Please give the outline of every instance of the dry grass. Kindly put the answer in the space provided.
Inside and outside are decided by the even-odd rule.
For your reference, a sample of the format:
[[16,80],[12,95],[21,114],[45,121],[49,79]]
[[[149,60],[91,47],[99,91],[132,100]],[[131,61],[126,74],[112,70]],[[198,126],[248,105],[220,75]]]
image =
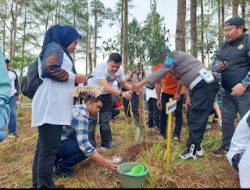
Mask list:
[[[212,150],[218,146],[220,142],[220,127],[214,123],[211,130],[204,136],[203,148],[206,153],[204,157],[196,160],[186,161],[181,160],[178,156],[185,146],[187,134],[186,122],[184,125],[181,138],[182,142],[175,144],[171,143],[171,170],[166,170],[166,163],[164,160],[164,154],[166,147],[166,143],[155,139],[158,134],[158,131],[147,132],[144,138],[148,140],[136,145],[134,141],[135,126],[127,121],[123,114],[110,123],[113,133],[113,143],[116,147],[114,150],[110,150],[102,154],[107,157],[115,155],[119,155],[123,157],[125,161],[136,161],[144,163],[148,166],[150,172],[144,185],[145,188],[230,188],[239,188],[238,174],[234,170],[228,163],[225,157],[219,158],[211,154]],[[30,188],[32,179],[32,161],[37,138],[37,130],[30,127],[30,110],[18,108],[18,115],[19,118],[17,131],[19,136],[16,140],[7,139],[0,144],[0,188]],[[63,184],[68,188],[120,188],[120,180],[117,171],[111,171],[90,160],[86,160],[74,167],[78,172],[73,178],[60,178],[55,180],[57,184]],[[97,131],[97,143],[100,143],[99,129]]]

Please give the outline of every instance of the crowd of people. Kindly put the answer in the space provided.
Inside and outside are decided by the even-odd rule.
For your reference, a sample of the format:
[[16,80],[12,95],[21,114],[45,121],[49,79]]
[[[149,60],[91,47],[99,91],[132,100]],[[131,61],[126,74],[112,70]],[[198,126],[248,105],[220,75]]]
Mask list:
[[[247,174],[250,167],[249,159],[250,155],[250,87],[250,39],[246,31],[244,19],[237,17],[233,17],[224,22],[224,31],[225,41],[219,47],[214,59],[212,71],[206,68],[204,64],[197,58],[188,53],[180,51],[171,51],[165,44],[162,49],[164,60],[153,68],[151,74],[146,75],[143,68],[143,64],[139,62],[135,70],[125,72],[122,63],[122,56],[118,53],[111,53],[107,61],[97,64],[90,77],[76,72],[73,59],[71,55],[75,50],[82,37],[74,27],[57,25],[50,27],[45,34],[41,51],[38,57],[39,76],[42,81],[32,100],[32,107],[31,126],[38,128],[38,138],[33,161],[32,176],[32,187],[37,188],[52,188],[56,187],[52,178],[57,176],[70,177],[74,175],[73,166],[89,157],[91,159],[112,170],[116,169],[118,165],[115,161],[106,158],[97,152],[96,131],[98,121],[100,128],[100,151],[115,148],[112,142],[112,131],[109,123],[123,110],[127,118],[133,116],[135,126],[140,128],[139,109],[139,96],[140,90],[145,84],[145,97],[148,109],[148,120],[147,125],[148,129],[155,129],[159,131],[158,140],[166,139],[167,116],[165,111],[167,103],[171,97],[177,100],[177,106],[175,112],[175,127],[173,131],[172,139],[176,143],[180,142],[183,117],[183,106],[187,108],[187,117],[188,137],[186,141],[186,148],[180,153],[179,157],[184,160],[195,159],[205,154],[202,145],[204,135],[209,117],[214,110],[218,118],[218,122],[222,130],[222,142],[220,147],[213,151],[213,155],[227,155],[228,161],[239,173],[241,187],[250,187],[249,178]],[[3,128],[8,127],[8,138],[17,138],[17,124],[16,105],[19,98],[19,92],[18,77],[15,71],[11,69],[10,60],[4,58],[1,51],[0,58],[0,70],[1,74],[0,83],[0,142],[7,138]],[[77,97],[82,99],[81,103],[74,102],[72,92],[77,84],[84,84],[94,90],[101,89],[97,97],[89,90],[82,94]],[[219,81],[214,77],[213,72],[219,73],[221,78],[221,103],[218,94],[220,88]],[[241,120],[235,130],[235,119],[239,112]]]

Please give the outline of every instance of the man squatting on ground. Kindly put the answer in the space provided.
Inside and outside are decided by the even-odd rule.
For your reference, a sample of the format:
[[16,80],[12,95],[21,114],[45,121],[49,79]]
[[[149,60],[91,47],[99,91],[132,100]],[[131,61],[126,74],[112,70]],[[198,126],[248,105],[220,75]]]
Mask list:
[[[75,174],[74,170],[71,167],[87,158],[89,158],[99,163],[105,167],[114,170],[117,168],[117,163],[105,158],[97,152],[93,144],[89,141],[88,136],[89,118],[89,114],[97,114],[103,105],[102,101],[99,95],[96,97],[92,95],[91,91],[94,91],[96,87],[90,87],[93,88],[86,92],[83,103],[79,105],[73,105],[72,119],[71,126],[64,126],[58,151],[56,157],[54,175],[57,176],[70,177]],[[81,88],[87,89],[90,86],[86,86]]]

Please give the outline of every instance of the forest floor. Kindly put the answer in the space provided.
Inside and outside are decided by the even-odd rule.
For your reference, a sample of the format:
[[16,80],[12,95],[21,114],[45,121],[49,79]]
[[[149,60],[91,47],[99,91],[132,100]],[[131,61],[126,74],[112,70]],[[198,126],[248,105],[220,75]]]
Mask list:
[[[113,155],[122,156],[124,161],[134,161],[144,163],[149,169],[149,173],[143,186],[145,188],[239,188],[238,174],[229,164],[225,156],[219,157],[212,154],[212,150],[216,148],[220,145],[221,134],[219,125],[216,123],[210,123],[212,127],[205,133],[202,146],[205,152],[205,157],[186,161],[179,158],[179,154],[184,150],[188,132],[184,118],[181,138],[181,142],[175,144],[171,140],[171,170],[166,169],[166,162],[164,159],[164,155],[166,148],[167,140],[156,140],[159,134],[159,130],[147,130],[144,134],[144,140],[139,144],[134,143],[135,126],[128,121],[122,112],[121,114],[111,122],[113,138],[113,143],[116,148],[100,153],[110,159]],[[22,108],[18,107],[18,125],[17,129],[18,137],[14,139],[7,138],[4,142],[0,143],[0,188],[32,188],[32,162],[37,139],[37,129],[30,128],[30,108]],[[61,178],[55,179],[55,184],[64,184],[66,188],[120,188],[120,177],[117,171],[112,171],[88,159],[74,166],[77,172],[76,175],[70,178]],[[97,151],[99,151],[100,143],[100,137],[99,130],[97,130]]]

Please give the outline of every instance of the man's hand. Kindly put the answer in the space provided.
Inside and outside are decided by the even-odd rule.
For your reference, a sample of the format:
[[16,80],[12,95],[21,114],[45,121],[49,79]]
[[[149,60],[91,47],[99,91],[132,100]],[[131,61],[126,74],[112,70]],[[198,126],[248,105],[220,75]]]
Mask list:
[[157,100],[157,108],[160,110],[162,110],[162,105],[161,100]]
[[86,82],[88,79],[89,78],[85,75],[81,74],[76,74],[75,77],[75,82],[78,84]]
[[217,66],[221,72],[222,71],[225,70],[225,64],[221,61],[216,61]]
[[116,162],[106,159],[105,160],[105,161],[103,165],[105,165],[103,166],[112,170],[116,170],[118,165]]
[[231,95],[234,96],[240,96],[245,92],[246,88],[242,83],[239,83],[232,88],[232,92]]
[[189,96],[187,96],[185,106],[186,111],[187,111],[189,106],[191,106],[191,97]]
[[132,85],[132,89],[134,92],[139,90],[140,89],[142,85],[141,82],[136,82]]
[[134,92],[130,91],[124,91],[126,92],[122,92],[122,97],[128,99],[126,100],[130,100],[132,97],[132,93]]
[[180,99],[180,94],[176,93],[174,96],[174,100],[175,98],[178,102]]

